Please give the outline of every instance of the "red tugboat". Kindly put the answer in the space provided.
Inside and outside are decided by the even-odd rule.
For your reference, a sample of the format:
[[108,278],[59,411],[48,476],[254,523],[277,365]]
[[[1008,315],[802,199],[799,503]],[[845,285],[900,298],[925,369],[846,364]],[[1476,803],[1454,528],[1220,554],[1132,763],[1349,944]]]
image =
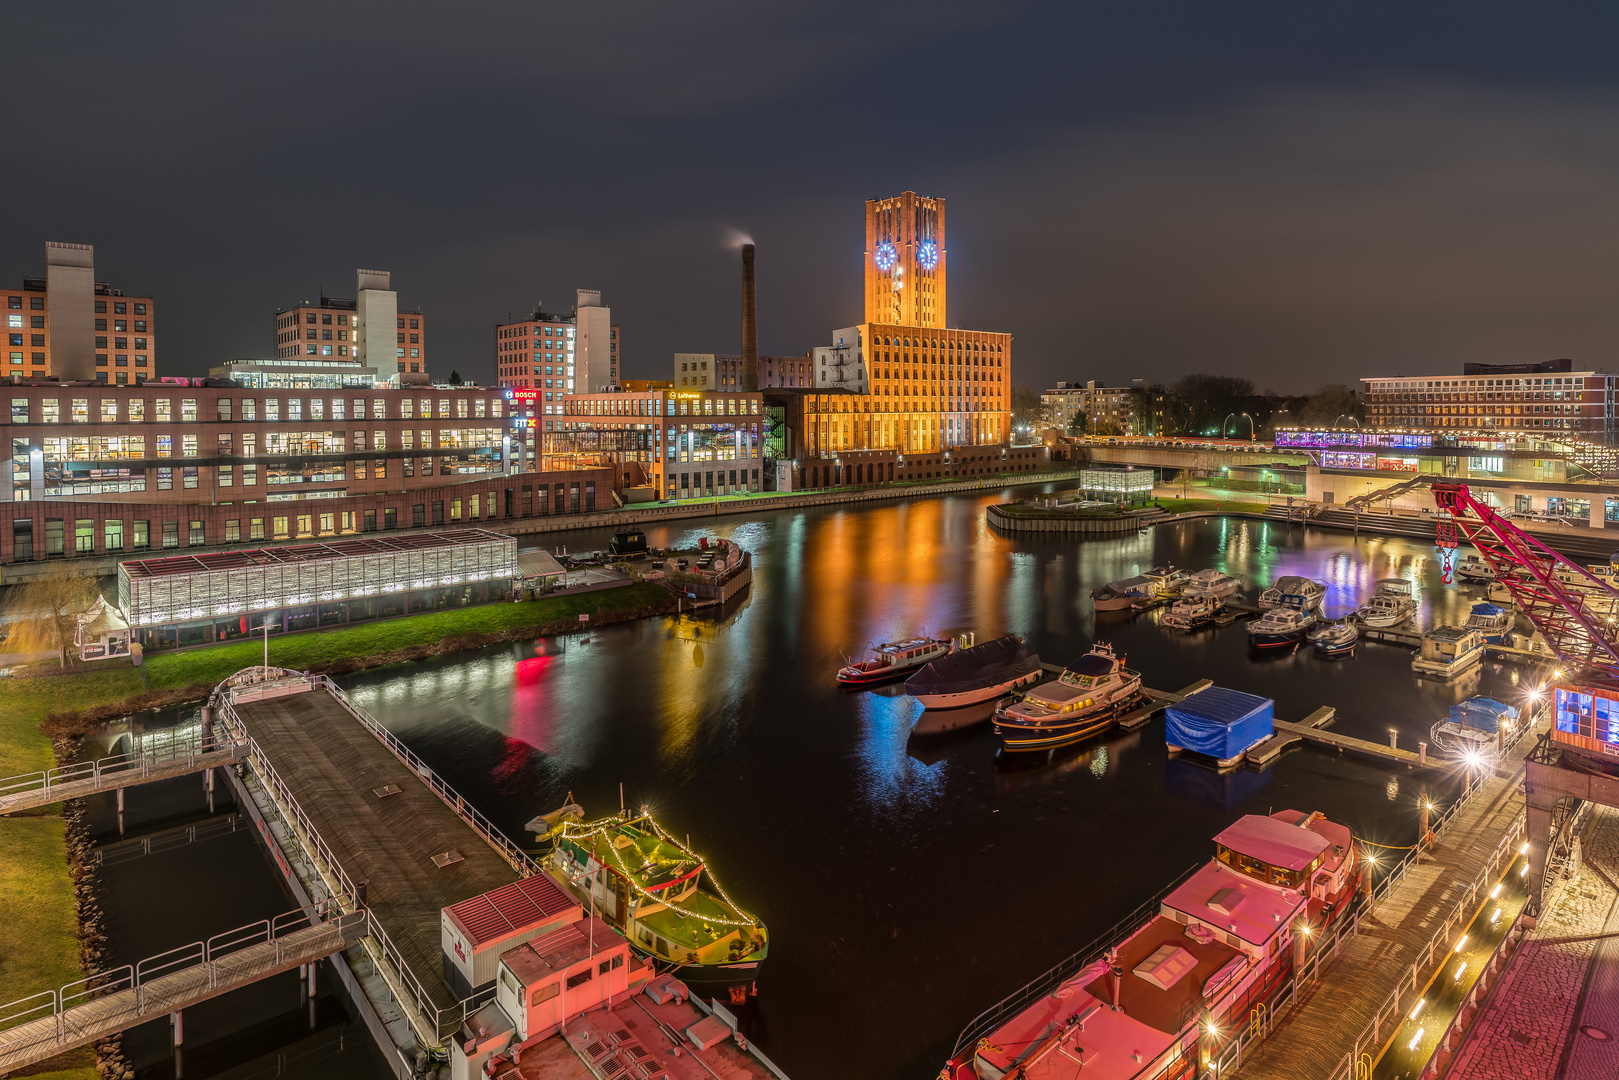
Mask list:
[[864,687],[888,682],[905,676],[920,667],[951,652],[954,645],[953,641],[920,637],[884,644],[870,648],[865,659],[847,664],[837,672],[836,679],[839,684],[848,687]]
[[1121,1080],[1190,1080],[1201,1073],[1231,1035],[1249,1025],[1253,1013],[1269,1003],[1294,968],[1353,899],[1359,879],[1359,858],[1349,830],[1322,817],[1291,810],[1243,817],[1215,838],[1216,856],[1161,899],[1155,914],[1125,930],[1123,938],[1070,958],[974,1021],[962,1034],[940,1080]]

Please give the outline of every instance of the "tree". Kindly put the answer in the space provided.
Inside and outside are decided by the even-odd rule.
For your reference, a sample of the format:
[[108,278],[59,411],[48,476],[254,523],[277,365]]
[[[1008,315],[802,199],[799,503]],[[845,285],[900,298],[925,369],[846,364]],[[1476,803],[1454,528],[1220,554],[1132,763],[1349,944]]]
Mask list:
[[1339,384],[1329,384],[1320,387],[1306,398],[1295,414],[1300,424],[1313,427],[1333,425],[1340,422],[1347,425],[1350,418],[1361,420],[1362,404],[1359,391],[1350,386]]
[[1084,411],[1075,411],[1067,426],[1067,433],[1072,436],[1083,436],[1087,433],[1088,417]]
[[19,585],[9,607],[13,616],[13,624],[7,639],[8,651],[26,652],[56,651],[61,667],[71,666],[72,647],[76,634],[78,616],[93,604],[98,594],[97,575],[83,562],[60,561],[47,565],[43,574]]
[[462,385],[463,380],[458,371],[459,370],[452,369],[449,378],[449,384],[452,385],[458,386]]
[[1249,411],[1255,388],[1251,380],[1230,376],[1207,374],[1190,374],[1177,381],[1170,393],[1178,405],[1177,412],[1188,432],[1195,434],[1218,433],[1229,414]]
[[1014,429],[1025,427],[1034,430],[1042,426],[1042,408],[1039,389],[1025,385],[1013,385],[1010,396],[1011,420]]

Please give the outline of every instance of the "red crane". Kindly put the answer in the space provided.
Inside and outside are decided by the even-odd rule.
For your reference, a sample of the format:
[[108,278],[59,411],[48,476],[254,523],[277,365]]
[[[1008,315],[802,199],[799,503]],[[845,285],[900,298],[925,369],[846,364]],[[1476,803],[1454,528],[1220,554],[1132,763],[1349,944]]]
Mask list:
[[[1438,541],[1441,547],[1455,548],[1458,531],[1475,546],[1554,653],[1574,675],[1602,676],[1619,681],[1619,628],[1614,625],[1619,609],[1619,593],[1590,571],[1562,556],[1473,497],[1465,484],[1438,482],[1431,487],[1439,512]],[[1600,601],[1596,612],[1590,608],[1593,599]]]

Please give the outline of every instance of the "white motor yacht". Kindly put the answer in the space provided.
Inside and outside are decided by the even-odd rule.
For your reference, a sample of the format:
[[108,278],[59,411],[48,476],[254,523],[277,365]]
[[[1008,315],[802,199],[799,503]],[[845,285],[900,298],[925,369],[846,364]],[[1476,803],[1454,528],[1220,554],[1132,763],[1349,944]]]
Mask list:
[[1370,628],[1386,628],[1396,626],[1410,619],[1416,613],[1418,606],[1411,581],[1400,578],[1389,578],[1379,582],[1373,596],[1354,613],[1354,618]]
[[1235,594],[1241,587],[1241,580],[1218,570],[1210,568],[1193,573],[1182,587],[1181,594],[1183,598],[1207,597],[1212,598],[1223,598]]
[[1293,608],[1305,612],[1311,612],[1320,605],[1326,591],[1325,584],[1301,576],[1287,575],[1278,579],[1274,585],[1261,594],[1259,606],[1266,610],[1283,607]]

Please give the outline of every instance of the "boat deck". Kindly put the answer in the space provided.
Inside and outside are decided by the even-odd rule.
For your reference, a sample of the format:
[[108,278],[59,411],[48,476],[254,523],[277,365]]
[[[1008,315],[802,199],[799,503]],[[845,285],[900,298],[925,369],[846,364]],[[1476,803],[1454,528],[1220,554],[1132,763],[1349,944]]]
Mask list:
[[[568,1022],[565,1036],[553,1036],[523,1052],[519,1065],[501,1074],[503,1080],[596,1080],[597,1075],[675,1080],[774,1080],[779,1076],[735,1043],[724,1021],[705,1015],[689,1002],[659,1004],[638,992],[610,1009],[597,1009]],[[685,1033],[696,1027],[707,1048],[699,1048]],[[625,1055],[636,1062],[625,1068],[614,1068]]]
[[[515,870],[326,690],[318,689],[238,703],[237,715],[353,882],[367,882],[367,902],[421,985],[442,1008],[456,1005],[458,998],[442,979],[441,908],[519,880]],[[460,856],[441,868],[433,860],[448,851]],[[397,790],[380,796],[391,785]]]
[[1345,938],[1338,956],[1323,976],[1306,987],[1298,1003],[1279,1021],[1270,1037],[1256,1045],[1233,1074],[1241,1080],[1297,1080],[1302,1062],[1311,1063],[1311,1075],[1326,1075],[1358,1049],[1376,1058],[1379,1046],[1393,1033],[1389,1025],[1371,1046],[1361,1042],[1378,1010],[1398,985],[1411,981],[1413,962],[1427,959],[1428,944],[1447,915],[1485,869],[1503,835],[1513,828],[1525,805],[1519,790],[1523,761],[1535,741],[1526,735],[1445,832],[1443,839],[1411,868],[1404,882],[1378,904],[1375,913],[1363,919],[1359,931]]

